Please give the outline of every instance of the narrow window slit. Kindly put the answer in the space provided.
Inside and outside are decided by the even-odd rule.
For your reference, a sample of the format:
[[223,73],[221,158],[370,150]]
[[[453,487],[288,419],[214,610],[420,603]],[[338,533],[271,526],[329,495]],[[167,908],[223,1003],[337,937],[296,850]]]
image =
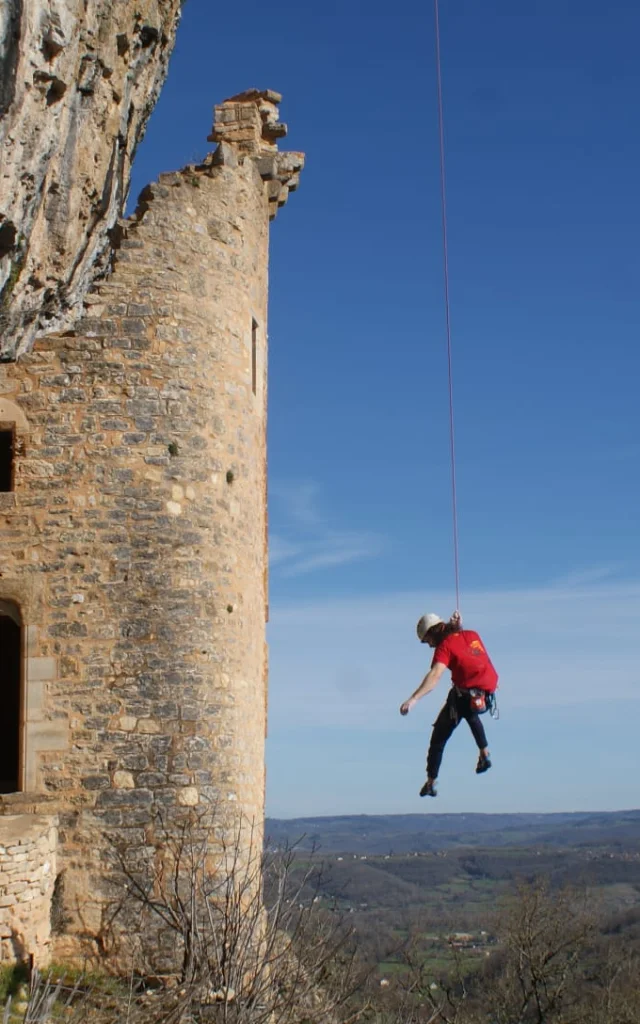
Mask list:
[[252,319],[252,391],[255,396],[257,393],[257,341],[258,325],[255,319]]
[[15,450],[14,437],[14,431],[5,427],[0,427],[0,492],[9,492],[13,490],[14,474],[14,454]]

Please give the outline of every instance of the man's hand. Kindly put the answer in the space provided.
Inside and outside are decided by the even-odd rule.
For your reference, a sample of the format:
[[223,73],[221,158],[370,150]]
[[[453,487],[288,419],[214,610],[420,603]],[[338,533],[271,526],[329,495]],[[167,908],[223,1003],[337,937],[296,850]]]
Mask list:
[[410,699],[403,703],[400,708],[400,712],[403,716],[407,715],[416,702],[414,697]]

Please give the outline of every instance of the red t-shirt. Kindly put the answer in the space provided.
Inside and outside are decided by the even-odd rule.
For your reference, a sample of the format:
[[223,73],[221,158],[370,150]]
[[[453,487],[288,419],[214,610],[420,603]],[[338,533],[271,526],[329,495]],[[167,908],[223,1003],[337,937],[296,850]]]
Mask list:
[[450,669],[453,684],[461,689],[469,689],[476,688],[492,693],[497,689],[498,676],[478,634],[470,629],[451,634],[439,644],[435,651],[432,664],[441,663]]

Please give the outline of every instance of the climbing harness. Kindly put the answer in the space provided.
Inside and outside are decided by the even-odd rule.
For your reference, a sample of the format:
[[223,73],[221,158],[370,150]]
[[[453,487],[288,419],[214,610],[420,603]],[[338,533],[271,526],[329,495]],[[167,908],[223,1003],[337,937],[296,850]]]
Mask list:
[[[491,717],[495,720],[499,719],[499,712],[497,700],[495,692],[491,692],[475,688],[466,689],[454,686],[452,688],[458,697],[463,697],[468,698],[470,709],[478,714],[483,714],[488,711]],[[458,717],[453,714],[452,717]]]
[[449,422],[452,502],[454,570],[456,599],[456,609],[460,609],[460,584],[456,468],[455,427],[453,381],[452,339],[449,276],[448,239],[446,179],[442,72],[439,6],[439,0],[434,0],[436,60],[439,136],[441,205],[442,211],[442,236],[444,283],[444,296],[446,327],[449,402]]

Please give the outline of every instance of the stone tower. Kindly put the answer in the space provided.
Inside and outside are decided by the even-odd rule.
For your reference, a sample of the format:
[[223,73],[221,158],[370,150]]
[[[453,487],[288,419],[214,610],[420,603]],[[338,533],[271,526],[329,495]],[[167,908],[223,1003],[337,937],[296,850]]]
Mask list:
[[[264,744],[267,698],[266,414],[268,224],[298,183],[302,154],[277,152],[276,140],[287,132],[278,119],[279,94],[251,90],[217,106],[212,137],[219,146],[203,163],[163,177],[143,192],[135,216],[117,226],[110,274],[87,296],[84,319],[72,330],[40,338],[31,352],[0,367],[0,678],[6,712],[0,751],[0,847],[0,934],[3,956],[15,955],[16,946],[45,958],[48,950],[47,907],[56,877],[64,877],[64,911],[71,933],[91,939],[101,932],[108,839],[135,853],[152,841],[154,811],[160,808],[168,821],[203,803],[256,823],[260,838],[264,809]],[[26,862],[19,843],[3,839],[4,831],[32,837]]]

